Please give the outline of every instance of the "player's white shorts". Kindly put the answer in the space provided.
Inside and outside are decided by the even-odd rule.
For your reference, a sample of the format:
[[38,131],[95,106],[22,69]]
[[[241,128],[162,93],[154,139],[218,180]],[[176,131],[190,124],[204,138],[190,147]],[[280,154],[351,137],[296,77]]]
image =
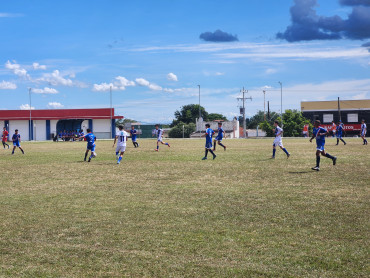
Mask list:
[[283,145],[281,137],[277,138],[275,138],[273,143],[273,147],[274,146],[277,147],[275,146],[283,147]]
[[364,132],[363,130],[361,133],[361,136],[365,136],[366,134],[365,130]]
[[125,152],[126,146],[127,145],[121,146],[117,145],[116,150],[116,152]]
[[158,137],[157,140],[159,142],[163,142],[163,138],[162,137]]

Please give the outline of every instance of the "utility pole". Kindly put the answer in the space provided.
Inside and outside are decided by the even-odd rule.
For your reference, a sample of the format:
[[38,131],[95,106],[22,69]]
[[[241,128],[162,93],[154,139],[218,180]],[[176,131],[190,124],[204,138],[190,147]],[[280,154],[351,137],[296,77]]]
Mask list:
[[112,110],[112,86],[110,86],[110,139],[112,139],[113,135],[113,130],[112,117],[113,119]]
[[338,96],[338,111],[339,121],[341,121],[341,117],[340,106],[340,99]]
[[264,99],[264,121],[266,121],[266,115],[265,110],[266,112],[265,105],[265,95],[266,91],[264,90],[263,89]]
[[29,101],[30,105],[29,109],[30,113],[30,118],[29,122],[30,120],[29,127],[29,141],[30,141],[34,138],[32,138],[33,133],[32,118],[32,111],[31,113],[32,108],[31,95],[31,88],[29,88]]
[[252,97],[248,97],[248,98],[245,97],[245,93],[248,93],[248,90],[245,90],[243,86],[243,88],[240,92],[244,95],[243,96],[242,98],[237,98],[237,100],[242,100],[243,104],[242,105],[242,112],[241,110],[243,117],[243,138],[246,138],[246,125],[245,108],[245,100],[248,99],[252,100]]
[[280,112],[281,116],[281,125],[282,129],[284,125],[283,122],[283,115],[282,100],[282,82],[279,81],[278,83],[280,84],[281,90],[281,110],[280,108],[281,112],[280,110],[281,114]]
[[199,135],[201,139],[201,129],[202,127],[200,125],[201,112],[200,101],[200,85],[196,85],[199,87],[199,116],[198,120],[199,130]]

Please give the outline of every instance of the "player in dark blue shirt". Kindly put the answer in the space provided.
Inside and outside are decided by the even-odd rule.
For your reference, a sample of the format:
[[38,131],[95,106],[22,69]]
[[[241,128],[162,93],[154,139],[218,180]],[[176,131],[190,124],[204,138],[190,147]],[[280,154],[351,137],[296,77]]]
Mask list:
[[20,149],[23,154],[24,154],[24,150],[22,148],[20,144],[21,140],[21,137],[19,133],[18,134],[18,129],[16,129],[15,132],[12,137],[13,145],[12,155],[13,155],[16,148],[17,146]]
[[340,121],[339,121],[337,126],[336,127],[336,132],[337,142],[336,146],[337,145],[339,144],[339,140],[343,142],[345,146],[346,144],[346,143],[342,138],[344,130],[344,126],[342,122]]
[[137,142],[137,131],[133,125],[132,124],[130,132],[131,136],[132,142],[135,148],[140,146],[139,145]]
[[209,124],[208,123],[205,125],[206,129],[206,136],[205,153],[205,157],[202,158],[202,160],[206,160],[207,158],[208,152],[211,152],[212,156],[213,154],[213,159],[217,158],[216,157],[216,156],[212,150],[212,137],[215,132],[211,129]]
[[226,150],[226,146],[221,143],[221,142],[224,136],[226,139],[225,134],[225,132],[222,127],[222,123],[220,121],[218,124],[218,133],[214,141],[213,151],[217,150],[216,149],[216,140],[218,144],[218,145],[222,146],[224,149],[225,152]]
[[89,151],[91,151],[91,154],[88,160],[89,163],[93,157],[94,159],[97,155],[95,151],[95,147],[96,147],[95,143],[96,137],[91,131],[91,129],[87,129],[87,134],[82,138],[85,138],[87,143],[87,148],[85,154],[84,161],[86,161]]
[[316,142],[317,146],[316,151],[316,166],[311,169],[314,170],[318,171],[320,170],[319,165],[320,167],[320,155],[323,155],[333,160],[333,165],[336,165],[337,158],[325,152],[325,147],[324,149],[325,141],[325,137],[328,133],[327,129],[324,128],[320,126],[321,122],[317,119],[314,123],[313,134],[311,139],[310,140],[311,143],[314,138],[316,138]]

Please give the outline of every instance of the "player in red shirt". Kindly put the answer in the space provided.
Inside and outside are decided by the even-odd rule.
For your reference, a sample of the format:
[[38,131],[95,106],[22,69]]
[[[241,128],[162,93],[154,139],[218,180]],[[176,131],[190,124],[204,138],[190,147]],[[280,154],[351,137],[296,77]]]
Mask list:
[[6,144],[9,150],[9,145],[6,143],[8,136],[9,133],[8,132],[4,126],[2,136],[2,143],[5,150],[5,146]]

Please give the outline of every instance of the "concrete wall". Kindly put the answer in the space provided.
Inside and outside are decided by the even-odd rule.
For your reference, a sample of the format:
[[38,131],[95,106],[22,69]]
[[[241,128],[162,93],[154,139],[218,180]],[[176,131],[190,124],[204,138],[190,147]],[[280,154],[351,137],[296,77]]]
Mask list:
[[110,119],[103,119],[105,120],[98,119],[94,119],[93,122],[93,132],[95,136],[99,139],[109,139],[111,136],[111,126]]
[[46,120],[35,120],[37,121],[33,121],[34,128],[33,131],[34,137],[33,139],[37,141],[43,141],[47,139],[46,132]]
[[[234,120],[232,121],[226,121],[222,122],[222,126],[228,136],[228,138],[239,138],[239,122],[238,120]],[[205,131],[205,124],[208,123],[210,124],[210,128],[214,130],[217,130],[218,126],[218,122],[211,122],[203,121],[203,119],[201,117],[199,122],[197,118],[196,121],[196,132],[203,131]]]
[[15,129],[18,129],[18,132],[21,136],[21,141],[28,141],[29,139],[29,121],[27,120],[16,121],[14,120],[10,120],[9,123],[9,130],[10,140],[14,133]]

